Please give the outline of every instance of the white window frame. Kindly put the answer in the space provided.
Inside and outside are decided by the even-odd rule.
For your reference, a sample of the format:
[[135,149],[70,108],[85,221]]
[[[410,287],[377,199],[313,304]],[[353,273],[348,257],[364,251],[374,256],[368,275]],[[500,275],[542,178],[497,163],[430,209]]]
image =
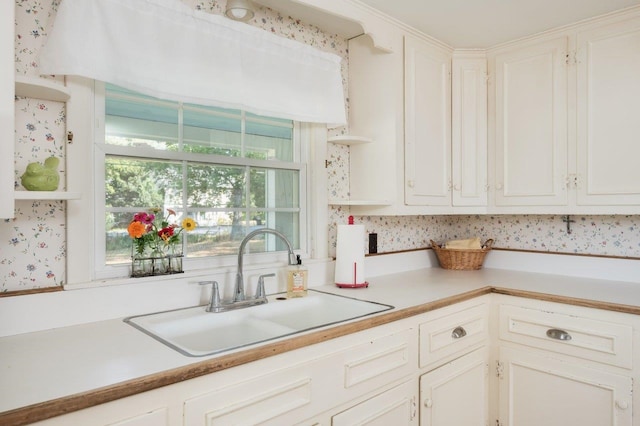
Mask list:
[[[68,190],[78,191],[83,194],[80,200],[69,201],[67,215],[67,278],[65,284],[65,289],[82,288],[87,286],[119,284],[148,278],[128,279],[128,265],[102,267],[104,257],[98,256],[98,245],[104,246],[104,231],[100,238],[96,220],[104,217],[104,200],[104,162],[100,164],[94,161],[99,144],[95,144],[95,137],[100,132],[104,133],[104,105],[102,111],[96,109],[96,98],[102,96],[98,87],[102,85],[86,78],[68,77],[67,82],[72,99],[67,106],[67,130],[74,132],[76,142],[68,150]],[[296,130],[300,139],[300,162],[306,166],[301,168],[300,205],[300,249],[296,251],[305,259],[320,259],[328,262],[326,173],[324,162],[326,155],[326,125],[299,123]],[[236,256],[218,256],[198,259],[185,259],[185,270],[204,274],[234,267],[236,263]],[[270,263],[285,266],[287,258],[284,252],[251,254],[245,257],[245,265]],[[162,278],[165,279],[181,279],[182,274]],[[101,203],[96,202],[101,197]]]

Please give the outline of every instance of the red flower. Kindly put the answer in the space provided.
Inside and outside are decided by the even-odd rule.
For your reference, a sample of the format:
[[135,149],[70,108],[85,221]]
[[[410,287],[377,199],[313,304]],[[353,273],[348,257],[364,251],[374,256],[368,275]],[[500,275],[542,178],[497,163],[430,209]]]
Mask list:
[[163,228],[159,231],[158,232],[158,236],[166,242],[167,241],[174,235],[174,228],[170,226]]

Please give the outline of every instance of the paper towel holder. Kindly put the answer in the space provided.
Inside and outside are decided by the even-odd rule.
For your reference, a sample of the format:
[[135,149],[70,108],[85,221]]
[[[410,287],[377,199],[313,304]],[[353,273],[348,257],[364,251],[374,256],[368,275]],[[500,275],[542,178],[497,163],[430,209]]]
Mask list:
[[[364,247],[357,249],[358,242],[355,246],[349,244],[345,245],[344,237],[350,236],[352,240],[359,241],[358,230],[364,234],[364,226],[360,225],[354,225],[354,220],[353,216],[349,216],[348,221],[348,225],[339,225],[336,246],[336,272],[335,283],[338,288],[364,288],[368,287],[369,283],[363,280],[364,276],[364,272],[363,268],[364,262]],[[341,249],[347,249],[347,254],[345,258],[341,256]],[[342,233],[349,231],[346,235]]]

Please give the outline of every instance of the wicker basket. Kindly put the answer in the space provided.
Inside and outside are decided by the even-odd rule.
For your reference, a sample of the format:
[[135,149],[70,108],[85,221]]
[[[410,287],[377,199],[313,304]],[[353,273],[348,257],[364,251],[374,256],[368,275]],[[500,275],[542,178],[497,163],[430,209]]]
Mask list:
[[481,269],[485,256],[491,249],[493,243],[493,239],[489,239],[483,244],[482,249],[450,249],[442,248],[431,239],[432,248],[436,254],[437,257],[442,268],[454,270],[476,270]]

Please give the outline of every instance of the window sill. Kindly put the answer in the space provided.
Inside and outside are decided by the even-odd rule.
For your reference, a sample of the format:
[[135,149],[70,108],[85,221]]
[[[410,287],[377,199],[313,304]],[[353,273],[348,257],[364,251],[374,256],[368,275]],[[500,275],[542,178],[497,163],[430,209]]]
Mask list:
[[[165,283],[183,283],[196,284],[200,281],[218,280],[223,287],[231,286],[237,270],[236,264],[232,266],[226,265],[212,268],[187,270],[183,273],[177,274],[135,278],[129,277],[97,279],[89,282],[71,283],[63,285],[64,291],[134,285],[139,284],[147,284],[152,282]],[[324,285],[328,282],[333,281],[333,276],[329,276],[333,271],[332,263],[333,259],[329,258],[321,259],[303,259],[303,264],[309,268],[310,280],[310,285]],[[248,279],[255,275],[282,271],[282,277],[278,277],[276,285],[284,285],[284,273],[287,266],[286,262],[279,261],[244,263],[244,276]],[[283,290],[274,288],[271,292],[268,288],[267,293],[274,293]]]

